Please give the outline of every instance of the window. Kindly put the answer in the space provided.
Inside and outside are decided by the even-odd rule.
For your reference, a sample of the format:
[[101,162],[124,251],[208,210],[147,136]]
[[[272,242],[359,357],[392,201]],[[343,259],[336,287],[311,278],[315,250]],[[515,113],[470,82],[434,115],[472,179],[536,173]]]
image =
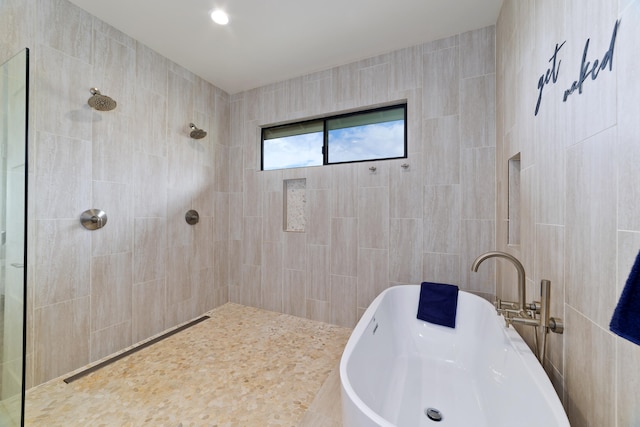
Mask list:
[[396,106],[386,107],[360,112],[272,127],[262,128],[262,170],[281,169],[365,161],[401,158],[407,158],[406,104]]

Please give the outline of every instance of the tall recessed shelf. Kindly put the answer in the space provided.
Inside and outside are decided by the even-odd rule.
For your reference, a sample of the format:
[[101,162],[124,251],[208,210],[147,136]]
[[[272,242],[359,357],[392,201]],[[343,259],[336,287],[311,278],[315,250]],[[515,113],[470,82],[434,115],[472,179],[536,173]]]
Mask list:
[[521,204],[520,200],[521,190],[521,169],[520,152],[508,160],[508,245],[520,245]]
[[304,232],[306,225],[306,211],[305,207],[306,203],[306,179],[294,179],[284,180],[284,230],[291,232]]

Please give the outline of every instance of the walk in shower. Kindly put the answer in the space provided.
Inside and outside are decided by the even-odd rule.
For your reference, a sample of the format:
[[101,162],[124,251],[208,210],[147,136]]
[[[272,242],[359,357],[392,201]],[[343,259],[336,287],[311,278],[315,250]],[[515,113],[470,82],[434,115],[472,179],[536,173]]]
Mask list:
[[26,271],[25,233],[26,229],[27,147],[28,62],[29,50],[25,49],[0,66],[0,426],[22,426],[24,417],[24,378]]

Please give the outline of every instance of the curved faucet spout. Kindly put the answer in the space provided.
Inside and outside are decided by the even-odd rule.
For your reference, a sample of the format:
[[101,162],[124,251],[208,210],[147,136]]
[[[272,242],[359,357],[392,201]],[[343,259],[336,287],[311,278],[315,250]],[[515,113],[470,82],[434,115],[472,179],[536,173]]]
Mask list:
[[516,269],[518,274],[518,310],[524,310],[526,306],[525,272],[524,267],[518,259],[507,253],[496,251],[492,251],[479,255],[474,261],[471,267],[471,271],[477,272],[479,265],[487,259],[495,257],[506,259],[512,262]]

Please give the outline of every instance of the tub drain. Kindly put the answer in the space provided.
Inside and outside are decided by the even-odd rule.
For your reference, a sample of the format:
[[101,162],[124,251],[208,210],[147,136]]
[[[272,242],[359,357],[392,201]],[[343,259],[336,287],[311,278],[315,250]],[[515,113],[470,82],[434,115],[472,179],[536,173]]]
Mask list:
[[440,422],[443,418],[443,417],[442,413],[438,410],[434,408],[426,408],[424,412],[427,417],[431,420],[436,422]]

